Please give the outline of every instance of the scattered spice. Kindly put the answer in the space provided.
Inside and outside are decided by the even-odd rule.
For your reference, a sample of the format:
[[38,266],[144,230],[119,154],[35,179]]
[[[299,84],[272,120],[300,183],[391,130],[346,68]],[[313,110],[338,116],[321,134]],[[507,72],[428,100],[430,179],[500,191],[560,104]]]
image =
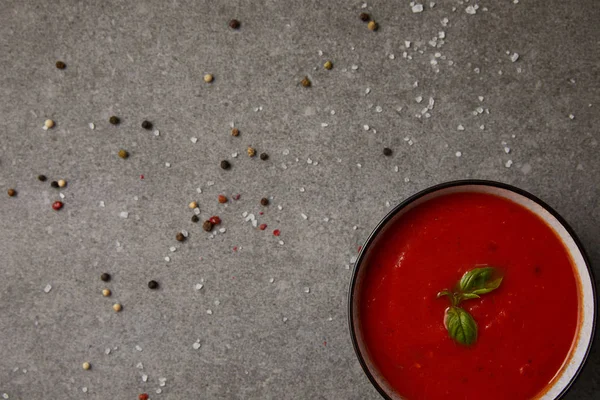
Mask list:
[[139,400],[147,400],[149,399],[149,395],[145,393],[141,394],[138,397]]
[[254,157],[256,153],[256,150],[254,148],[250,147],[248,147],[247,152],[248,156],[250,157]]
[[126,159],[130,156],[129,155],[128,151],[124,150],[125,149],[120,149],[118,153],[118,156],[123,159]]
[[377,31],[379,27],[377,23],[374,21],[370,21],[368,24],[368,29],[372,31]]
[[267,224],[263,224],[265,223],[259,225],[259,229],[264,231],[267,227]]
[[92,367],[91,366],[89,362],[84,362],[82,365],[82,366],[84,370],[88,370]]
[[152,123],[146,120],[144,120],[141,125],[143,129],[150,130],[152,129]]
[[386,156],[391,156],[393,152],[391,149],[386,147],[386,148],[383,149],[383,154]]
[[198,207],[198,203],[195,201],[193,201],[189,203],[188,206],[190,209],[194,209]]
[[263,206],[268,206],[269,204],[269,200],[267,198],[263,198],[260,200],[260,204]]
[[111,116],[109,119],[109,123],[115,125],[119,124],[120,123],[120,119],[119,118],[115,116]]
[[210,232],[213,228],[213,224],[210,220],[206,220],[203,224],[203,230],[207,232]]
[[102,273],[100,277],[101,280],[105,282],[107,282],[111,280],[111,278],[110,274],[106,273]]
[[311,82],[309,78],[305,76],[300,82],[303,87],[309,87],[311,86]]
[[111,292],[110,289],[103,289],[102,291],[102,295],[105,297],[107,297],[111,296]]
[[240,132],[239,129],[235,128],[232,128],[231,133],[231,135],[235,137],[239,136]]
[[62,188],[66,186],[67,184],[68,183],[64,180],[62,179],[57,182],[59,187]]
[[122,309],[122,305],[118,303],[115,303],[112,307],[115,312],[120,312]]
[[261,153],[260,155],[260,159],[264,161],[268,160],[269,157],[267,153]]
[[17,193],[15,189],[11,188],[7,191],[9,197],[13,197],[16,196]]
[[55,124],[53,120],[49,119],[47,119],[44,124],[45,128],[49,129],[53,128]]
[[55,188],[59,188],[58,182],[56,181],[52,181],[50,185],[51,185],[51,187]]
[[222,195],[218,195],[218,202],[222,204],[226,203],[228,200],[226,196]]
[[56,68],[61,69],[61,70],[66,68],[66,64],[62,61],[57,61],[55,65],[56,65]]
[[180,232],[176,234],[176,240],[180,242],[186,241],[184,240],[186,239],[185,236],[183,234],[183,233]]
[[203,78],[206,83],[210,83],[213,82],[214,78],[215,77],[211,74],[207,74],[203,76],[205,77]]
[[197,215],[193,215],[191,218],[191,221],[195,223],[199,222],[199,217]]
[[44,175],[38,175],[37,179],[42,182],[45,182],[47,179],[48,178]]
[[152,280],[148,282],[148,286],[149,288],[155,290],[153,289],[157,289],[159,285],[156,281]]
[[236,19],[232,19],[231,21],[230,19],[229,26],[230,28],[236,30],[240,28],[241,22]]
[[222,161],[221,161],[220,165],[222,169],[226,170],[230,169],[231,165],[229,161],[225,160],[224,160]]
[[276,236],[280,236],[280,231],[279,229],[275,229],[273,232],[273,235]]
[[212,216],[209,220],[212,224],[217,225],[221,223],[221,221],[220,217],[216,216]]
[[361,13],[360,12],[359,18],[364,22],[368,22],[370,19],[370,15],[367,13],[363,13],[365,12]]
[[52,208],[56,211],[58,211],[63,207],[63,203],[60,201],[56,201],[52,204]]
[[333,67],[333,65],[331,61],[326,61],[324,64],[324,68],[327,70],[331,70]]

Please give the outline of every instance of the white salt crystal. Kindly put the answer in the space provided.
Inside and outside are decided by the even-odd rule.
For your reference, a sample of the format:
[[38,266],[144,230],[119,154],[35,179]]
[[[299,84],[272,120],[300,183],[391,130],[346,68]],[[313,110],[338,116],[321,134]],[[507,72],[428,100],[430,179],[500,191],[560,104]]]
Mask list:
[[126,220],[128,217],[128,212],[124,211],[121,211],[123,212],[119,212],[121,213],[119,214],[121,218],[125,218]]
[[510,57],[510,58],[513,63],[516,62],[519,58],[519,54],[517,53],[513,53]]
[[92,122],[91,121],[88,125],[91,130],[94,130],[95,128],[95,124]]
[[412,6],[412,12],[415,13],[421,13],[423,10],[423,5],[421,4],[416,4]]
[[137,345],[136,344],[135,349],[140,352],[143,350],[141,346]]
[[512,160],[508,160],[505,164],[506,169],[507,168],[510,168],[512,166],[513,162]]
[[50,284],[47,284],[44,288],[44,292],[47,293],[49,293],[51,291],[52,287]]
[[198,342],[194,342],[196,343],[193,343],[192,347],[194,348],[192,349],[198,350],[201,346],[202,345]]
[[196,137],[192,137],[191,136],[190,141],[195,144],[197,142],[198,138]]
[[459,125],[458,125],[457,129],[460,131],[464,131],[465,129],[463,125],[461,124]]
[[461,157],[462,156],[462,152],[460,151],[458,151],[455,153],[456,157]]

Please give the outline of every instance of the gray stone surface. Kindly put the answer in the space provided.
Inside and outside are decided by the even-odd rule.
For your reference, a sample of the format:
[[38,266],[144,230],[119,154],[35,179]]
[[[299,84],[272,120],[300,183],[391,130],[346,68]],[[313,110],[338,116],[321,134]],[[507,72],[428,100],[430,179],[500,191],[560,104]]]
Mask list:
[[[515,184],[541,197],[561,212],[579,234],[596,268],[600,265],[598,242],[600,219],[599,102],[599,41],[600,2],[547,0],[442,2],[415,15],[406,1],[369,1],[367,9],[380,24],[380,31],[371,33],[358,17],[361,1],[131,1],[4,1],[0,8],[0,238],[2,278],[0,282],[0,389],[12,399],[135,399],[141,391],[165,399],[378,399],[353,354],[346,323],[346,294],[351,272],[347,267],[361,242],[391,205],[435,183],[462,178],[484,178]],[[600,389],[600,353],[597,345],[585,370],[567,399],[593,399]],[[190,200],[199,201],[202,219],[219,214],[227,231],[212,238],[191,220]],[[39,174],[68,180],[63,209],[58,213],[49,208],[60,192],[35,178]],[[271,155],[267,162],[245,156],[248,144]],[[269,228],[262,232],[243,219],[242,212],[252,213]],[[240,199],[221,206],[215,199],[218,194],[242,194]],[[139,127],[148,118],[161,133],[158,137]],[[417,118],[432,96],[435,101],[430,117]],[[182,229],[190,231],[187,243],[175,242],[175,234]],[[233,32],[227,25],[232,16],[241,20],[242,29]],[[56,127],[46,132],[40,128],[47,117],[56,120]],[[146,285],[151,278],[161,283],[160,291],[150,291]],[[297,84],[307,74],[314,84],[309,90]],[[229,135],[231,121],[243,132],[236,139]],[[116,128],[106,122],[113,113],[123,120]],[[230,172],[218,168],[222,158],[233,162]],[[132,153],[128,161],[116,157],[120,147]],[[114,276],[108,285],[98,279],[105,270]],[[411,41],[410,60],[403,57],[405,39]],[[464,12],[467,5],[480,4],[475,16]],[[264,209],[258,200],[272,195],[272,204]],[[117,315],[110,307],[118,300],[125,308]],[[201,81],[206,72],[216,76],[212,85]],[[381,155],[385,145],[395,150],[392,158]],[[104,286],[114,291],[111,299],[100,296]],[[16,198],[5,196],[9,186],[19,190]],[[68,64],[63,72],[53,66],[58,59]],[[330,72],[321,67],[328,58],[335,64]],[[521,55],[514,64],[506,51]],[[84,360],[93,364],[90,371],[82,370]],[[471,114],[478,106],[486,109],[478,116]],[[427,43],[437,36],[437,49]],[[279,239],[270,232],[281,229]]]

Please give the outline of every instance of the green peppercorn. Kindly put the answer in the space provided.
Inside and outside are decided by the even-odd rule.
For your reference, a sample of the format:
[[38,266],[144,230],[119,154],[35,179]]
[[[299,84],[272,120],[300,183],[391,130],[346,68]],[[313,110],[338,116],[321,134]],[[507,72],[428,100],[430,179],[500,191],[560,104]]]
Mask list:
[[61,69],[61,70],[66,68],[66,64],[62,61],[57,61],[55,65],[56,65],[56,68]]
[[260,200],[260,204],[263,206],[268,206],[269,204],[269,200],[267,198],[263,198]]
[[123,159],[127,159],[129,157],[129,153],[126,150],[122,149],[118,151],[118,156]]
[[52,188],[59,188],[59,185],[57,181],[52,181],[50,185],[51,185]]
[[152,129],[152,123],[146,120],[144,120],[141,125],[143,129],[149,130]]
[[383,149],[383,154],[386,156],[391,156],[393,152],[392,151],[391,149],[386,147],[386,148]]
[[182,242],[186,239],[184,235],[182,234],[184,233],[179,232],[178,234],[177,232],[176,239],[177,241]]
[[268,160],[269,157],[267,153],[261,153],[260,155],[260,159],[264,161]]
[[47,179],[48,178],[44,175],[38,175],[37,179],[42,182],[45,182]]
[[120,123],[120,119],[119,118],[115,116],[112,116],[109,118],[109,122],[114,125],[116,125]]
[[149,288],[155,290],[153,289],[157,289],[159,285],[156,281],[152,280],[148,282],[148,286]]
[[195,223],[199,222],[199,217],[197,215],[193,215],[191,219],[191,221]]
[[231,165],[227,160],[222,160],[224,161],[221,161],[220,165],[222,169],[226,170],[230,169]]
[[100,277],[101,280],[105,282],[107,282],[111,280],[111,278],[110,274],[106,273],[102,273]]

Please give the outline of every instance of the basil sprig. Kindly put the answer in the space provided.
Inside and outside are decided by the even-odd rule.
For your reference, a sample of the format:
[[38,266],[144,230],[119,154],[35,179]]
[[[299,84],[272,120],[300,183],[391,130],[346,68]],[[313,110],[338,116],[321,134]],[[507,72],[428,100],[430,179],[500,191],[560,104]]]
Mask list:
[[477,340],[478,330],[477,324],[471,315],[465,310],[458,305],[463,301],[480,298],[481,295],[486,294],[498,288],[503,280],[503,276],[498,276],[497,270],[492,267],[481,267],[472,269],[464,274],[453,290],[444,289],[437,294],[438,298],[448,296],[450,300],[451,306],[445,310],[444,324],[451,338],[460,344],[468,346],[473,344]]

